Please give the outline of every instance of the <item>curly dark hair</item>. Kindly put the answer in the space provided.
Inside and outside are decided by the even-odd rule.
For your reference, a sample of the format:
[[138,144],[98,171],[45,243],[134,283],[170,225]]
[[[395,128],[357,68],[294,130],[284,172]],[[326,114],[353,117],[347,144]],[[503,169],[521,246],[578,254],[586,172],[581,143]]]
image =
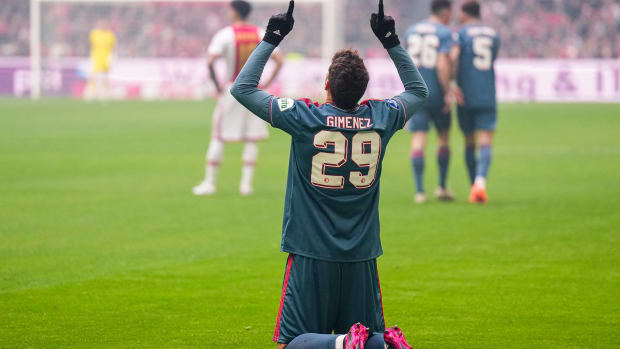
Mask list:
[[331,65],[329,69],[328,76],[330,92],[334,102],[337,107],[348,110],[355,107],[364,94],[367,88],[369,80],[369,75],[363,60],[356,50],[343,50],[338,52],[333,56]]

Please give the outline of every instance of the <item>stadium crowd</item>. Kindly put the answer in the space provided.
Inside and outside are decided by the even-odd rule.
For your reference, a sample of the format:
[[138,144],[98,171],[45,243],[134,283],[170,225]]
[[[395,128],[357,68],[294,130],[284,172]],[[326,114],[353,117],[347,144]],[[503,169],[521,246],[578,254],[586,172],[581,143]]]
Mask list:
[[[85,56],[89,53],[88,33],[98,18],[106,18],[119,39],[119,56],[144,57],[198,57],[203,55],[213,33],[228,22],[228,7],[225,2],[212,4],[196,3],[161,3],[108,5],[49,3],[43,5],[42,12],[43,55],[48,56]],[[483,19],[498,30],[504,44],[500,56],[514,58],[620,58],[620,3],[616,0],[483,0]],[[19,0],[1,0],[0,5],[0,56],[24,56],[29,54],[29,1]],[[382,54],[368,38],[368,13],[376,4],[376,0],[344,0],[345,25],[345,42],[368,55]],[[296,38],[287,43],[283,50],[310,56],[320,56],[320,26],[315,23],[320,5],[298,5],[297,26]],[[428,12],[427,1],[392,0],[389,5],[400,26],[399,30],[403,33],[408,25],[424,17]],[[258,5],[252,18],[255,23],[264,25],[274,6]],[[455,0],[456,6],[464,0]]]

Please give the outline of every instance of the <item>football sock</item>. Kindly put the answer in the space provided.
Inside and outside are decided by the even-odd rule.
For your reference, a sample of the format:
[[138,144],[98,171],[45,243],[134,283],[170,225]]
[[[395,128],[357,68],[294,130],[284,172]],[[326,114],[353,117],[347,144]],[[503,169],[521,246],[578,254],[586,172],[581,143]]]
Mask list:
[[347,335],[338,335],[335,342],[335,349],[344,349],[344,343],[346,336]]
[[486,178],[482,177],[477,177],[475,181],[475,184],[480,187],[484,189],[486,189]]
[[492,157],[492,153],[491,146],[485,145],[480,147],[480,152],[479,161],[477,167],[477,174],[476,172],[477,178],[487,179],[489,170],[491,163]]
[[217,173],[219,168],[219,165],[211,163],[207,163],[205,173],[206,171],[205,178],[205,182],[210,183],[208,184],[214,185],[217,177]]
[[224,147],[221,141],[216,139],[212,139],[210,143],[209,148],[207,152],[206,160],[205,181],[210,184],[215,185],[217,175],[217,171],[222,158]]
[[416,193],[424,193],[423,178],[423,174],[425,165],[424,152],[425,151],[420,150],[412,152],[412,165],[414,174],[416,189]]
[[323,334],[307,333],[296,337],[287,345],[287,349],[342,349],[342,343],[340,347],[336,346],[336,341],[339,336],[335,335]]
[[255,165],[258,155],[258,147],[256,143],[252,142],[245,143],[242,158],[244,166],[243,165],[242,174],[241,185],[249,186],[253,185],[252,184],[254,173]]
[[465,151],[465,160],[467,168],[471,183],[473,184],[475,180],[476,174],[476,165],[475,146],[471,146],[467,145]]
[[437,156],[437,159],[439,167],[439,186],[444,189],[446,188],[446,183],[447,177],[450,158],[450,147],[444,146],[439,148]]

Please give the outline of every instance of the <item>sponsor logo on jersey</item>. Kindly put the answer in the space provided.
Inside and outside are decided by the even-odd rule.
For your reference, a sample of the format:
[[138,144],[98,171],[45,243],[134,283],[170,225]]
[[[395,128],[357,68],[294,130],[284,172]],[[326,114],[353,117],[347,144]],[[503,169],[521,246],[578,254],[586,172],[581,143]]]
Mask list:
[[293,108],[295,104],[294,100],[290,98],[286,98],[282,99],[279,99],[277,100],[278,106],[280,110],[282,112]]
[[387,104],[393,109],[397,110],[399,109],[399,105],[397,101],[393,99],[389,99],[385,101],[387,102]]

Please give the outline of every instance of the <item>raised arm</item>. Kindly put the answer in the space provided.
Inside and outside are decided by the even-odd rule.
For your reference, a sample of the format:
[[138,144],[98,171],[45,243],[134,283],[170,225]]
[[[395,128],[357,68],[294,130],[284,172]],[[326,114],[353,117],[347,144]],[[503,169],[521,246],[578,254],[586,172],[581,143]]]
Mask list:
[[271,85],[276,79],[282,68],[284,64],[284,56],[281,51],[276,51],[272,54],[271,59],[274,64],[274,68],[272,73],[268,80],[263,84],[264,88],[269,88]]
[[411,58],[401,45],[395,29],[395,22],[393,18],[384,14],[384,9],[383,0],[380,0],[378,13],[373,13],[371,17],[371,27],[373,31],[388,52],[396,67],[402,82],[405,88],[405,92],[396,97],[401,101],[405,109],[405,118],[408,120],[424,103],[428,96],[428,88]]
[[292,30],[294,23],[293,15],[294,1],[290,0],[288,12],[272,16],[267,27],[264,39],[255,49],[237,77],[230,91],[233,96],[244,106],[253,113],[265,121],[269,122],[269,110],[273,96],[257,88],[266,64],[275,49],[287,34]]
[[406,90],[396,98],[401,100],[405,108],[406,120],[409,120],[418,109],[423,105],[427,98],[429,93],[428,89],[423,79],[411,58],[401,45],[399,45],[388,50],[388,52],[396,67],[401,80]]
[[273,96],[266,92],[257,88],[265,66],[276,46],[263,41],[255,49],[237,77],[230,91],[232,95],[240,103],[254,114],[264,120],[269,122],[269,107]]

